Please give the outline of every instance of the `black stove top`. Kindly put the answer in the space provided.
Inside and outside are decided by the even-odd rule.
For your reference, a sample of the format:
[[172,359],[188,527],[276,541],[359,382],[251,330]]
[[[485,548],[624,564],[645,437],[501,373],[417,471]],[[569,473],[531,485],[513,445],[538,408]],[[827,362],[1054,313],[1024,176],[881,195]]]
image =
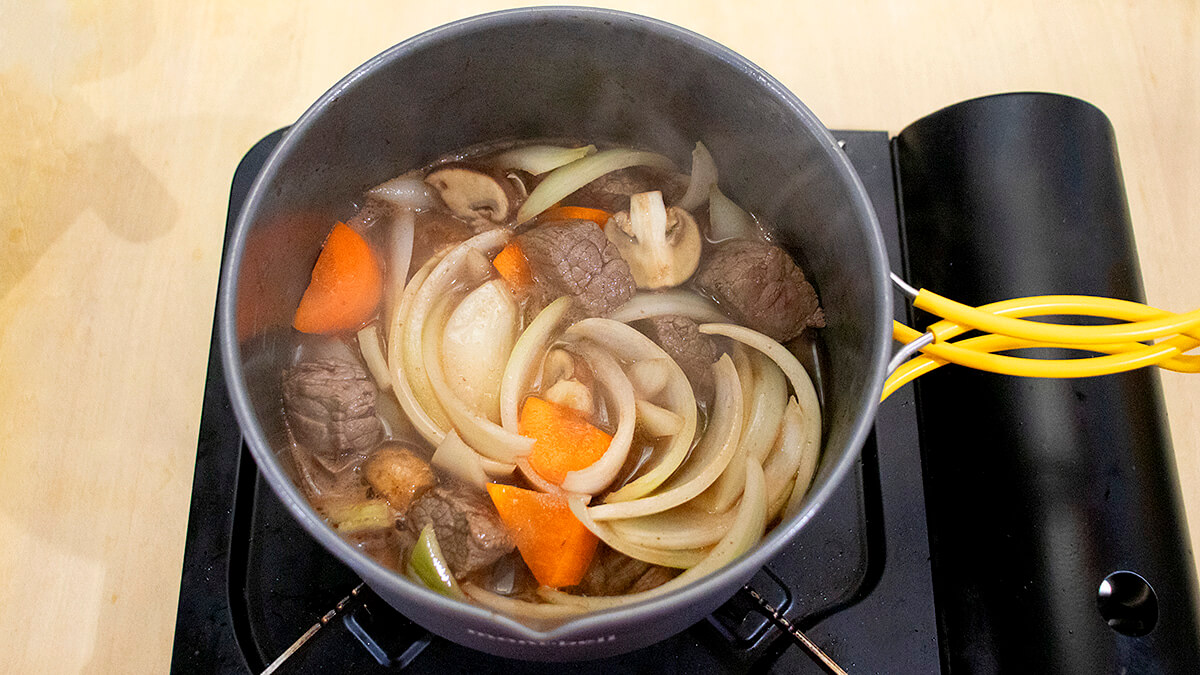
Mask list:
[[[749,584],[851,673],[1193,673],[1200,663],[1196,584],[1157,374],[1148,370],[1081,380],[1028,380],[944,367],[886,400],[855,469],[819,513]],[[325,623],[277,672],[465,672],[594,673],[823,672],[786,634],[761,615],[745,589],[704,620],[660,644],[616,657],[571,664],[541,664],[493,657],[430,635],[384,603],[295,523],[259,475],[237,428],[215,344],[210,353],[172,663],[173,672],[260,672],[324,616]],[[1031,294],[1074,293],[1142,300],[1141,283],[1112,128],[1100,110],[1075,98],[1037,93],[1001,95],[968,101],[927,116],[891,139],[883,132],[836,132],[876,208],[891,264],[915,285],[952,292],[956,299],[975,304]],[[232,225],[252,181],[283,131],[266,137],[245,156],[234,177],[227,223]],[[898,301],[897,317],[915,326],[929,317],[909,316]]]
[[[852,475],[801,534],[749,584],[844,667],[854,672],[936,672],[939,664],[912,393],[900,393],[888,401]],[[216,342],[210,353],[172,667],[177,672],[260,672],[360,584],[355,575],[314,541],[294,521],[259,475],[239,432],[227,395]],[[502,659],[465,648],[428,633],[399,614],[365,587],[278,670],[282,673],[339,672],[568,672],[589,673],[636,672],[674,673],[775,671],[793,673],[822,672],[790,637],[761,614],[744,590],[696,626],[659,644],[621,656],[563,666]],[[888,135],[881,132],[845,132],[838,135],[873,198],[898,267],[899,241]],[[248,152],[234,176],[227,226],[231,228],[251,182],[282,133],[276,131]]]

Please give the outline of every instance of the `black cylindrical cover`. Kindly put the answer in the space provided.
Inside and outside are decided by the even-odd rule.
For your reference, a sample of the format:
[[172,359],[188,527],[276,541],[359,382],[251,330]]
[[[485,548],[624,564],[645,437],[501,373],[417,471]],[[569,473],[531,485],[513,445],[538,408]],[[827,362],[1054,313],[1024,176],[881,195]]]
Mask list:
[[[1085,379],[1029,379],[975,372],[950,365],[920,380],[918,388],[935,593],[944,666],[950,673],[1194,673],[1200,661],[1195,578],[1157,371],[1152,369]],[[1048,94],[1007,94],[968,101],[927,116],[905,129],[895,141],[911,283],[973,305],[1022,296],[1058,293],[1099,295],[1143,301],[1143,293],[1112,127],[1100,110],[1078,99]],[[1116,576],[1101,599],[1102,581],[1121,570],[1139,574]]]

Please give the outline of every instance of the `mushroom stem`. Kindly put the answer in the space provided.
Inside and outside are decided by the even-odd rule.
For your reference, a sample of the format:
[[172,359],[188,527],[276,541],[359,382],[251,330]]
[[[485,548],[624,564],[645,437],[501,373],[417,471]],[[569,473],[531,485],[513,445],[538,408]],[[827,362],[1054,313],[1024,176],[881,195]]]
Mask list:
[[640,266],[644,274],[657,277],[667,272],[671,263],[667,241],[667,215],[661,192],[653,191],[632,195],[630,202],[630,218],[632,233],[644,250]]
[[687,280],[695,271],[699,262],[702,244],[698,225],[688,212],[677,207],[666,208],[660,191],[651,191],[632,195],[630,199],[630,211],[616,213],[605,226],[605,234],[628,264],[637,286],[643,289],[658,289],[676,286]]

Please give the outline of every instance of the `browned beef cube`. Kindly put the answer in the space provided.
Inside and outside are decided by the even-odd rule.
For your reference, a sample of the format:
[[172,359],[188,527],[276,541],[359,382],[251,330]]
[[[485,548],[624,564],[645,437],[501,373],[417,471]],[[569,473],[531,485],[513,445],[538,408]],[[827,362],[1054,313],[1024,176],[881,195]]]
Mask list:
[[514,549],[514,541],[487,495],[476,487],[457,481],[448,481],[429,490],[416,500],[408,514],[408,524],[412,530],[418,532],[426,525],[432,523],[441,549],[455,577],[461,577],[482,569]]
[[824,317],[815,291],[788,253],[777,245],[751,240],[738,239],[723,243],[716,247],[702,263],[696,277],[697,285],[715,298],[724,310],[741,323],[778,341],[785,342],[797,336],[807,327],[824,327]]

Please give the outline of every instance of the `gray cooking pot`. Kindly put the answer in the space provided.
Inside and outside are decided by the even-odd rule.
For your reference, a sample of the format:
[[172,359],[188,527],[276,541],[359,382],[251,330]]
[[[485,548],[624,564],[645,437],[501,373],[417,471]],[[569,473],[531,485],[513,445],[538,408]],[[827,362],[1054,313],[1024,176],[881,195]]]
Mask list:
[[[725,601],[809,521],[848,473],[872,424],[889,353],[891,305],[884,251],[876,217],[858,177],[831,135],[797,98],[762,70],[719,44],[667,23],[618,12],[577,7],[506,11],[463,20],[414,37],[371,59],[329,90],[290,128],[266,163],[249,193],[226,257],[218,311],[221,351],[235,413],[259,468],[290,512],[322,545],[356,571],[382,597],[421,626],[460,644],[502,656],[541,660],[576,660],[620,653],[657,642],[693,624]],[[279,386],[291,345],[290,320],[331,220],[352,213],[352,203],[367,188],[455,149],[499,139],[549,137],[602,140],[656,149],[688,167],[693,143],[702,139],[717,160],[724,192],[771,223],[819,289],[829,326],[823,330],[824,455],[808,498],[756,547],[732,565],[672,595],[628,607],[583,616],[549,630],[535,630],[483,608],[448,600],[379,565],[337,536],[305,501],[278,455],[283,451]]]

